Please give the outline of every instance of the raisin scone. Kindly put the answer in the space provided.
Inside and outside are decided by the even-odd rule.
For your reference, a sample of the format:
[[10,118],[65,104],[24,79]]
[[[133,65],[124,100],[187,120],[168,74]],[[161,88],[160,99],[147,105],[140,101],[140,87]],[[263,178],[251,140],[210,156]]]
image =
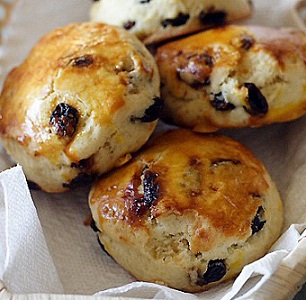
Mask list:
[[154,58],[136,37],[123,29],[103,24],[90,22],[71,24],[54,30],[43,37],[35,46],[23,63],[9,73],[0,97],[0,138],[7,151],[15,161],[21,164],[28,180],[47,192],[60,192],[76,186],[129,160],[132,152],[136,151],[147,141],[157,124],[157,117],[163,104],[159,96],[160,77]]
[[163,41],[172,38],[204,29],[216,25],[224,24],[224,23],[249,17],[252,11],[251,1],[247,0],[233,0],[229,1],[221,0],[126,0],[99,0],[94,3],[90,12],[90,19],[94,21],[99,21],[114,25],[120,26],[128,30],[134,34],[146,44],[150,44]]
[[149,142],[137,156],[127,164],[101,178],[93,185],[89,195],[89,202],[93,219],[93,225],[104,248],[117,262],[139,280],[163,284],[183,291],[198,292],[236,276],[244,266],[264,255],[279,236],[282,223],[282,203],[276,187],[264,166],[250,151],[237,141],[221,135],[193,132],[184,128],[164,133]]
[[158,49],[156,59],[160,71],[162,96],[165,102],[164,117],[167,121],[199,131],[214,131],[221,128],[229,128],[254,127],[293,120],[305,114],[306,110],[306,97],[305,93],[306,79],[306,34],[299,29],[289,28],[275,29],[256,26],[252,27],[236,26],[232,25],[209,30],[165,45]]

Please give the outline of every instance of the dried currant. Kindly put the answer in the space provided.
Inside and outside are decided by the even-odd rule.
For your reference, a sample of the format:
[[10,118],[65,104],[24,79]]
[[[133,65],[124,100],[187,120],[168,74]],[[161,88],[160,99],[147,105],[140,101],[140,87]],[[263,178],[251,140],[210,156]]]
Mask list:
[[204,60],[206,65],[209,67],[213,67],[214,65],[214,60],[213,56],[210,55],[206,53],[202,54],[201,56]]
[[214,64],[214,60],[212,56],[211,56],[206,53],[189,55],[179,57],[181,66],[177,68],[178,78],[188,84],[193,88],[197,89],[203,86],[206,86],[210,84],[210,79],[209,77],[211,73]]
[[235,109],[235,105],[227,101],[224,96],[222,92],[220,92],[214,95],[214,99],[210,101],[210,104],[218,111],[228,111],[233,110]]
[[72,137],[76,129],[79,119],[79,114],[77,110],[71,106],[65,103],[61,103],[57,105],[55,109],[52,113],[50,119],[50,125],[54,127],[55,129],[55,133],[61,137]]
[[245,36],[241,41],[241,48],[242,48],[247,51],[248,50],[253,46],[255,42],[253,38],[248,36]]
[[93,58],[89,55],[85,55],[78,57],[71,60],[71,63],[73,67],[76,67],[81,68],[86,67],[92,64],[93,62]]
[[123,24],[124,29],[129,30],[133,28],[136,24],[136,22],[134,21],[128,21]]
[[147,211],[154,203],[158,198],[159,196],[159,186],[156,180],[158,176],[159,175],[151,171],[150,171],[147,166],[143,171],[141,177],[142,178],[143,196],[135,200],[133,204],[133,209],[136,213],[139,216],[144,215]]
[[139,117],[131,116],[130,119],[132,122],[139,121],[146,123],[152,122],[158,119],[161,112],[164,106],[164,102],[161,98],[157,97],[156,97],[154,98],[153,99],[154,103],[148,108],[146,109],[143,117]]
[[223,10],[216,10],[213,8],[210,9],[206,11],[202,11],[199,15],[199,20],[204,24],[215,24],[219,25],[220,24],[224,24],[226,21],[227,16],[227,12]]
[[72,168],[76,168],[80,169],[83,173],[85,172],[86,174],[86,170],[90,170],[92,166],[91,163],[92,165],[92,160],[89,158],[85,159],[83,159],[77,162],[72,162],[70,166]]
[[159,193],[159,186],[160,185],[156,184],[156,179],[158,176],[157,174],[152,172],[149,170],[145,170],[143,176],[144,176],[143,181],[144,199],[144,203],[147,207],[151,207],[156,200],[158,199]]
[[265,97],[261,92],[259,88],[253,83],[245,83],[242,85],[248,89],[248,96],[246,100],[250,106],[251,107],[244,107],[244,108],[251,116],[263,115],[267,113],[269,108],[268,105],[267,101]]
[[186,24],[190,17],[190,15],[189,14],[185,14],[180,12],[176,18],[169,18],[162,21],[161,23],[164,28],[168,26],[169,25],[175,27],[181,26],[185,24]]
[[266,220],[264,220],[264,210],[262,206],[261,205],[258,209],[254,218],[252,221],[251,227],[252,231],[252,235],[253,235],[261,230],[264,226],[266,222]]
[[148,3],[152,0],[140,0],[140,4],[143,4]]
[[215,282],[221,280],[225,275],[227,270],[226,269],[226,265],[224,260],[220,259],[215,259],[217,260],[210,260],[206,271],[203,275],[200,271],[198,274],[197,285],[202,286],[203,286],[212,282]]
[[89,184],[91,183],[93,179],[93,175],[83,173],[79,173],[74,179],[72,179],[70,183],[63,183],[63,187],[66,188],[72,189]]

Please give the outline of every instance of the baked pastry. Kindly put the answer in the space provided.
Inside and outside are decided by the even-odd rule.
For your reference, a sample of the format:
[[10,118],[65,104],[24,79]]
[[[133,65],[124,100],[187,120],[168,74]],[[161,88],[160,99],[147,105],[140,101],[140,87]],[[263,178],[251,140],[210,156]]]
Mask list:
[[306,34],[300,30],[291,28],[276,29],[261,27],[248,27],[231,25],[210,30],[164,45],[157,50],[157,62],[161,76],[162,96],[165,102],[165,106],[163,118],[178,125],[194,129],[196,131],[214,131],[221,128],[239,128],[249,126],[255,127],[273,123],[293,120],[305,114],[306,110],[306,98],[305,94],[306,76]]
[[152,56],[144,46],[136,37],[125,30],[108,25],[90,22],[72,24],[54,30],[46,35],[38,42],[24,62],[9,73],[0,97],[0,135],[3,145],[16,162],[21,164],[28,180],[33,182],[47,192],[61,192],[89,180],[96,175],[106,172],[130,159],[130,153],[139,149],[148,139],[156,126],[158,114],[162,106],[159,94],[160,81],[157,67]]
[[99,239],[109,254],[121,265],[139,280],[159,283],[184,291],[199,292],[223,281],[231,279],[241,271],[242,267],[264,255],[279,235],[282,222],[282,204],[277,190],[264,166],[251,152],[238,142],[221,135],[198,133],[183,129],[164,133],[152,141],[129,163],[104,176],[93,185],[89,195],[89,203]]
[[163,41],[172,38],[204,29],[216,25],[224,24],[226,22],[246,18],[250,16],[252,11],[251,1],[247,0],[231,0],[233,1],[217,0],[213,1],[209,0],[173,0],[169,1],[159,0],[99,0],[94,3],[90,12],[90,19],[93,21],[98,21],[123,27],[134,34],[146,44],[150,44]]

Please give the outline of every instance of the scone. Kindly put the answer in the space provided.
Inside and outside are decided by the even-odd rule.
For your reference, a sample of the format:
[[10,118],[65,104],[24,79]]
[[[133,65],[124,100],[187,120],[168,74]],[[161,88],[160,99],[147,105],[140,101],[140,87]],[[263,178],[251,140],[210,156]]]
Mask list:
[[93,21],[99,21],[114,25],[120,26],[128,30],[134,34],[146,44],[150,44],[163,41],[172,38],[204,29],[216,25],[224,24],[226,22],[245,18],[250,16],[252,11],[251,1],[247,0],[232,0],[230,1],[220,0],[125,0],[99,0],[94,3],[90,12],[90,19]]
[[165,102],[165,106],[163,118],[178,125],[204,132],[225,128],[257,127],[273,123],[290,121],[304,115],[306,111],[306,34],[300,30],[291,28],[276,29],[261,27],[246,27],[233,25],[210,30],[187,38],[166,44],[157,50],[157,61],[161,76],[162,96]]
[[157,67],[152,56],[144,46],[136,37],[125,30],[108,25],[88,22],[72,24],[54,30],[43,37],[33,49],[24,62],[9,73],[0,97],[0,138],[5,148],[15,161],[21,164],[28,179],[47,192],[61,192],[82,183],[123,163],[130,159],[130,153],[139,149],[148,139],[156,126],[158,114],[163,104],[159,97],[160,80]]
[[89,203],[100,241],[104,246],[106,251],[121,265],[139,280],[163,284],[183,291],[198,292],[236,276],[245,265],[264,255],[279,235],[282,222],[282,204],[277,190],[264,166],[251,152],[238,142],[221,135],[198,133],[183,129],[164,133],[152,141],[129,163],[103,177],[93,185],[89,195]]

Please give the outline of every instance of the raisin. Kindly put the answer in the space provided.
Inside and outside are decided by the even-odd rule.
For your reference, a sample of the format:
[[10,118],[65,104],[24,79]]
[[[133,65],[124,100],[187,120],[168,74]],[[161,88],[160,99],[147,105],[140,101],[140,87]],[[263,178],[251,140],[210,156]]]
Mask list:
[[201,275],[201,272],[198,272],[198,278],[196,283],[200,286],[203,286],[209,283],[218,281],[224,277],[226,273],[226,265],[223,259],[217,259],[209,261],[207,269],[205,273]]
[[78,57],[71,60],[71,62],[72,66],[81,68],[86,67],[92,64],[93,62],[93,58],[89,55],[84,55],[79,57]]
[[72,162],[70,166],[72,168],[79,168],[79,164],[74,162]]
[[72,189],[77,187],[84,186],[92,182],[93,178],[93,175],[83,173],[79,173],[70,183],[63,183],[63,187],[66,188]]
[[235,109],[235,105],[227,101],[222,93],[223,92],[219,92],[219,93],[214,95],[214,99],[209,103],[218,111],[229,111]]
[[55,133],[61,137],[72,137],[76,129],[76,127],[78,123],[79,118],[79,114],[77,110],[71,106],[65,103],[61,103],[57,105],[55,109],[52,113],[50,119],[50,125],[54,127],[55,129]]
[[206,53],[198,54],[182,56],[178,58],[179,62],[182,67],[178,67],[177,70],[178,78],[188,84],[193,88],[197,89],[203,86],[206,86],[210,84],[210,79],[209,77],[211,73],[214,64],[214,60],[212,56],[211,56]]
[[254,218],[252,221],[251,227],[252,231],[252,235],[253,235],[261,230],[264,226],[266,222],[266,220],[263,220],[264,216],[264,210],[262,206],[261,205],[258,209]]
[[210,9],[206,11],[202,11],[199,15],[199,20],[204,24],[215,24],[219,25],[220,24],[224,24],[226,21],[227,15],[226,11],[222,10],[216,10],[213,8]]
[[140,0],[140,4],[143,4],[148,3],[152,0]]
[[144,116],[140,117],[131,116],[130,118],[131,122],[140,121],[144,123],[147,123],[152,122],[158,119],[161,112],[164,106],[164,102],[161,98],[157,97],[155,97],[154,99],[153,97],[154,103],[150,107],[145,110]]
[[244,107],[245,111],[249,113],[250,115],[254,116],[259,115],[263,115],[267,113],[269,108],[268,105],[267,101],[265,97],[261,92],[259,88],[253,83],[245,83],[242,85],[248,89],[248,94],[247,101],[250,106],[251,107]]
[[254,39],[248,36],[244,37],[241,41],[241,48],[242,48],[247,51],[248,50],[253,46],[255,42]]
[[124,29],[129,30],[133,28],[136,24],[136,22],[134,21],[128,21],[123,24]]
[[77,168],[84,172],[86,170],[91,169],[92,165],[91,167],[92,162],[90,158],[86,158],[88,159],[83,159],[77,162],[72,162],[70,166],[72,168]]
[[142,178],[143,196],[140,198],[135,200],[133,204],[133,210],[135,210],[137,215],[140,216],[144,214],[155,202],[158,199],[159,195],[159,186],[156,181],[158,174],[154,173],[147,168],[149,167],[147,167],[143,170],[142,174]]
[[204,59],[206,65],[212,68],[214,65],[214,58],[210,55],[209,55],[206,53],[205,52],[202,56]]
[[185,14],[180,12],[176,18],[168,19],[163,20],[161,23],[164,28],[168,26],[169,25],[175,27],[177,27],[186,24],[190,17],[190,15],[189,14]]
[[144,173],[143,185],[144,195],[144,201],[145,205],[149,207],[158,199],[159,193],[159,185],[156,184],[156,179],[158,176],[157,174],[152,172],[149,170],[145,170]]

